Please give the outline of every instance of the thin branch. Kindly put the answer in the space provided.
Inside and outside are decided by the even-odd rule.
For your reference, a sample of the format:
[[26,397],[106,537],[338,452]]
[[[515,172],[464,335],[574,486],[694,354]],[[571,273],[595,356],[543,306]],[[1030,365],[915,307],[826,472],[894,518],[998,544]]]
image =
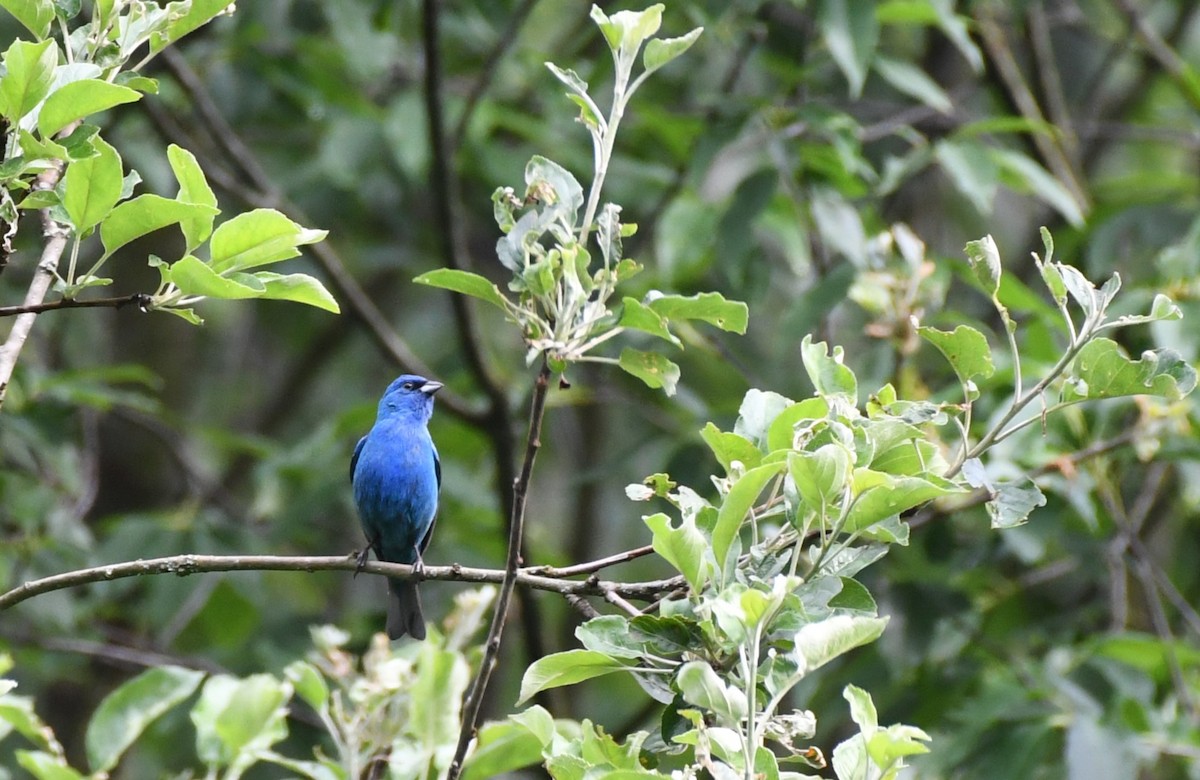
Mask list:
[[1131,0],[1116,0],[1115,4],[1133,30],[1137,38],[1148,53],[1164,70],[1195,109],[1200,107],[1200,73],[1187,62],[1154,28],[1148,21],[1148,15],[1144,10],[1139,10]]
[[529,567],[528,572],[545,576],[557,578],[562,578],[584,574],[589,574],[604,568],[636,559],[652,553],[654,548],[650,545],[629,550],[592,561],[565,567],[555,567],[546,565]]
[[[0,595],[0,612],[38,595],[74,587],[132,577],[166,575],[186,576],[193,574],[238,571],[301,571],[310,573],[320,571],[358,571],[357,552],[347,556],[211,555],[187,554],[123,562],[70,571],[26,582]],[[630,599],[650,600],[678,586],[678,578],[630,583],[598,580],[594,578],[582,580],[564,580],[533,574],[521,569],[513,571],[464,567],[457,564],[424,567],[423,573],[415,574],[409,565],[370,561],[361,568],[361,572],[408,580],[430,580],[478,583],[504,583],[510,581],[515,585],[562,594],[603,596],[610,591]]]
[[507,24],[498,36],[494,45],[479,67],[479,74],[469,91],[452,135],[449,140],[451,149],[456,149],[461,145],[470,121],[480,100],[492,83],[498,70],[498,64],[516,41],[520,30],[537,0],[522,0],[519,6],[510,14]]
[[496,666],[509,603],[514,587],[519,579],[520,550],[522,545],[527,493],[539,445],[551,372],[545,356],[535,383],[524,460],[520,475],[514,485],[508,549],[505,571],[479,670],[464,704],[462,724],[454,757],[448,769],[447,780],[457,780],[462,770],[467,751],[474,737],[483,699],[490,677]]
[[[45,244],[22,306],[29,310],[24,313],[18,314],[5,342],[0,348],[0,408],[2,408],[9,384],[19,356],[31,330],[38,313],[32,309],[41,304],[51,287],[70,234],[67,227],[53,220],[48,209],[42,209],[41,214]],[[62,164],[59,163],[38,175],[34,190],[53,190],[57,185],[62,173]],[[60,132],[60,136],[70,133],[79,122],[74,122]]]
[[29,313],[37,314],[42,312],[76,308],[111,308],[120,309],[130,305],[135,305],[144,312],[151,300],[150,296],[144,293],[135,293],[130,295],[113,297],[82,300],[76,299],[62,299],[56,301],[0,307],[0,317],[14,316]]
[[[259,193],[249,195],[247,199],[255,206],[277,208],[286,211],[305,224],[310,222],[299,207],[290,201],[259,164],[254,154],[222,115],[198,76],[179,52],[169,47],[161,55],[164,64],[195,106],[198,116],[207,127],[209,136]],[[434,374],[392,326],[364,289],[347,270],[340,257],[328,240],[309,246],[308,250],[323,268],[341,301],[345,303],[350,313],[364,325],[378,347],[404,370],[429,376]],[[480,424],[484,415],[465,399],[447,389],[439,392],[439,404],[457,417],[474,424]]]
[[[1014,55],[1004,30],[994,17],[992,10],[986,10],[976,19],[984,45],[1001,81],[1021,115],[1028,120],[1043,124],[1047,122],[1035,97],[1029,88]],[[1057,179],[1066,187],[1081,210],[1086,212],[1090,206],[1090,201],[1075,169],[1056,139],[1041,133],[1032,133],[1032,140],[1044,162]]]

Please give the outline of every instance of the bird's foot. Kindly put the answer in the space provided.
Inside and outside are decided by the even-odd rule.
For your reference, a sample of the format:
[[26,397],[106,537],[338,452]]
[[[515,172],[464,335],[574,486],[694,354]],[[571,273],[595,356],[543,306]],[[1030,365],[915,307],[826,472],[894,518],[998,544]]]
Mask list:
[[425,566],[419,550],[416,551],[416,558],[412,566],[413,577],[415,581],[422,581],[425,577]]
[[374,546],[374,543],[370,543],[360,551],[356,551],[356,566],[354,574],[354,577],[364,569],[369,559],[370,553]]

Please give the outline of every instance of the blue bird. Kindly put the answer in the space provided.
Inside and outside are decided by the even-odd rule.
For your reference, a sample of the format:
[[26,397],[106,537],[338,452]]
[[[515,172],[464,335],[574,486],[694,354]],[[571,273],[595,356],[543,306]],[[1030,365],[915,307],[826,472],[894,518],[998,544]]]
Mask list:
[[[428,545],[432,534],[441,480],[440,459],[426,425],[433,414],[434,395],[444,384],[413,375],[402,375],[391,383],[379,402],[376,420],[372,428],[356,445],[350,466],[353,495],[368,544],[359,557],[359,566],[364,565],[372,548],[379,560],[421,566],[421,555]],[[406,633],[419,640],[426,636],[417,583],[398,579],[388,579],[389,595],[386,628],[389,639],[398,639]]]

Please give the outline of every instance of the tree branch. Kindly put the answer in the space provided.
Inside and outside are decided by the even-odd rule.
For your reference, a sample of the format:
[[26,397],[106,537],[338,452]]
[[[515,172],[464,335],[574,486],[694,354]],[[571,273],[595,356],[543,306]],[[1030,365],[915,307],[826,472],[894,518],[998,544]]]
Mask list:
[[[347,556],[208,555],[187,554],[117,563],[76,570],[29,581],[0,595],[0,612],[38,595],[88,584],[132,577],[166,575],[186,576],[193,574],[236,571],[359,571],[356,552]],[[499,583],[503,586],[510,582],[509,593],[514,585],[566,595],[590,595],[603,597],[610,592],[628,598],[647,601],[678,586],[682,578],[629,583],[599,580],[593,577],[582,580],[565,580],[533,574],[519,568],[513,571],[464,567],[457,564],[424,567],[423,573],[415,574],[409,565],[369,561],[360,570],[366,573],[408,580],[430,580],[478,583]]]
[[[161,52],[161,60],[195,106],[198,116],[208,127],[208,134],[258,192],[246,198],[253,206],[281,208],[307,225],[310,221],[299,207],[290,201],[258,163],[253,152],[223,117],[199,78],[181,54],[171,47]],[[347,270],[339,255],[327,240],[307,247],[309,251],[322,267],[338,295],[353,316],[363,324],[379,348],[404,370],[429,376],[434,374],[395,330],[364,289]],[[480,426],[485,415],[466,400],[447,388],[439,394],[439,403],[458,418]]]
[[[66,247],[69,231],[67,227],[53,220],[48,209],[42,209],[41,216],[46,241],[31,283],[22,305],[28,311],[18,314],[5,342],[0,348],[0,408],[2,408],[16,363],[39,312],[32,309],[42,303],[54,280],[59,262]],[[34,190],[52,190],[57,186],[63,167],[61,162],[38,175]],[[68,134],[78,125],[77,121],[60,131],[60,136]]]
[[456,751],[448,770],[447,780],[457,780],[462,770],[468,747],[474,737],[483,699],[490,677],[496,666],[509,603],[514,588],[520,578],[519,568],[527,494],[533,467],[540,444],[540,438],[551,371],[544,354],[541,367],[535,383],[524,460],[520,475],[514,485],[508,549],[504,576],[497,599],[494,616],[488,635],[481,664],[463,707],[463,719]]
[[48,302],[0,307],[0,317],[12,316],[30,313],[36,314],[48,311],[77,308],[113,308],[118,309],[131,305],[136,305],[144,312],[152,297],[144,293],[135,293],[130,295],[105,298],[83,300],[73,299],[64,299]]

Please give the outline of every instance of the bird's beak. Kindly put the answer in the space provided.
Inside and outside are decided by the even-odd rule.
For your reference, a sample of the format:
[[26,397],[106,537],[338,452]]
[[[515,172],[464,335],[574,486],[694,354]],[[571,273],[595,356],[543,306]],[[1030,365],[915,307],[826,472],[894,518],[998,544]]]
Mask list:
[[432,396],[444,386],[443,383],[432,380],[427,381],[419,388],[421,392],[429,396]]

